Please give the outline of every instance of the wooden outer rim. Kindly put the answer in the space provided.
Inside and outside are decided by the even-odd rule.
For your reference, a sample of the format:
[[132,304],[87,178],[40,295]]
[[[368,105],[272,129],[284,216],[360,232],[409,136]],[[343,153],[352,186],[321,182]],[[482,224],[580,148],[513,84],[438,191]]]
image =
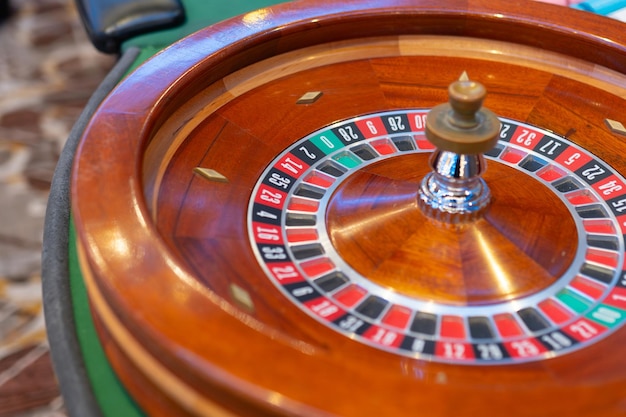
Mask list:
[[[323,356],[323,349],[272,332],[244,315],[195,281],[192,275],[177,263],[151,223],[142,192],[141,175],[143,151],[155,131],[175,109],[197,91],[250,64],[277,54],[323,42],[357,37],[397,34],[437,34],[488,38],[539,47],[584,59],[620,72],[626,73],[624,26],[582,12],[533,3],[516,4],[487,1],[406,1],[301,2],[285,4],[224,22],[196,33],[161,53],[122,82],[103,104],[87,129],[74,166],[72,204],[79,240],[84,247],[86,260],[82,267],[91,270],[96,280],[88,289],[102,294],[112,311],[142,345],[148,354],[158,358],[168,371],[197,388],[200,394],[211,396],[211,388],[216,386],[232,394],[226,407],[242,410],[248,407],[259,415],[277,412],[277,405],[284,413],[305,414],[312,409],[281,397],[266,388],[249,386],[244,393],[235,378],[226,380],[219,372],[212,372],[207,357],[226,357],[232,354],[202,338],[189,336],[180,341],[169,340],[162,333],[164,326],[181,326],[219,336],[225,322],[230,327],[228,339],[239,346],[259,346],[270,341],[274,344],[264,350],[275,355],[288,352],[290,357],[276,367],[277,377],[289,378],[288,369],[315,358],[322,368],[336,366],[336,358]],[[256,366],[258,358],[242,356],[237,359],[241,368]],[[454,368],[440,366],[432,369],[447,370],[454,376]],[[196,351],[204,351],[206,359],[195,355]],[[471,392],[470,387],[463,387],[456,392]],[[425,398],[436,392],[425,388]],[[314,394],[303,393],[304,403]],[[522,377],[514,385],[529,383]],[[621,381],[611,381],[610,385],[619,387]],[[349,413],[355,410],[347,408],[338,411]],[[531,365],[532,370],[544,365]]]
[[[544,49],[586,60],[622,73],[626,73],[626,63],[618,58],[626,52],[624,37],[617,25],[607,25],[604,18],[575,10],[540,4],[516,4],[481,1],[395,1],[391,4],[378,1],[347,1],[340,4],[328,0],[311,3],[305,1],[287,3],[220,23],[183,39],[139,68],[115,90],[115,98],[126,92],[134,100],[107,101],[105,106],[122,113],[154,109],[146,120],[155,123],[149,131],[157,127],[162,112],[166,114],[185,100],[181,96],[192,82],[195,88],[205,87],[233,72],[253,63],[291,50],[325,42],[359,37],[402,34],[430,34],[464,36],[506,41]],[[159,80],[157,85],[166,86],[167,91],[145,91],[155,84],[153,80]],[[575,23],[578,30],[572,30],[558,21]],[[195,74],[204,73],[199,85]],[[139,98],[133,91],[147,92]],[[169,102],[159,102],[167,96]]]

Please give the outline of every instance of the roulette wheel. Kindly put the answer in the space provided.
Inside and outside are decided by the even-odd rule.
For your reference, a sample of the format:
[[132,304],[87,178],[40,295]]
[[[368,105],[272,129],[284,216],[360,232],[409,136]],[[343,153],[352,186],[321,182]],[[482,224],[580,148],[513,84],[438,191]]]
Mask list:
[[204,28],[167,48],[123,79],[94,112],[72,157],[71,196],[75,271],[78,267],[99,343],[121,384],[142,412],[151,415],[448,415],[539,416],[557,413],[580,416],[618,416],[626,414],[626,328],[626,281],[624,271],[626,205],[624,103],[626,96],[626,41],[623,24],[580,11],[529,2],[457,1],[372,1],[293,2],[262,9]]

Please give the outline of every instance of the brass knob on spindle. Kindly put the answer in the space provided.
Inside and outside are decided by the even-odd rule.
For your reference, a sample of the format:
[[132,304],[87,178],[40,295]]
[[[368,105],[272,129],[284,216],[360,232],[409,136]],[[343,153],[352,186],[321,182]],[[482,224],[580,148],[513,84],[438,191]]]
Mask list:
[[433,170],[422,181],[419,192],[419,205],[426,215],[448,223],[459,223],[473,220],[488,206],[491,196],[488,186],[481,177],[486,168],[486,164],[482,154],[496,145],[501,124],[496,115],[482,106],[486,93],[486,88],[480,83],[470,80],[465,73],[448,87],[449,102],[435,107],[428,113],[425,132],[427,139],[437,147],[429,161]]
[[497,142],[500,129],[500,122],[496,115],[488,109],[482,108],[483,101],[487,93],[483,84],[469,80],[465,71],[460,78],[448,87],[449,102],[435,107],[429,112],[426,123],[426,135],[429,141],[435,145],[439,150],[453,152],[459,154],[474,154],[483,153],[494,147]]

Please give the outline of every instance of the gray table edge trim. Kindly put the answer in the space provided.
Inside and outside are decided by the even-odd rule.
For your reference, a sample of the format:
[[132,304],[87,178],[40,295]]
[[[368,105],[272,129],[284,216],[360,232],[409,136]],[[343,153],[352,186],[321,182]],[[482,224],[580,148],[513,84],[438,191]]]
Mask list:
[[65,401],[65,406],[70,416],[83,417],[98,417],[102,415],[88,377],[77,336],[70,291],[69,258],[70,189],[71,170],[77,147],[87,124],[101,103],[119,82],[135,61],[140,52],[140,48],[129,48],[121,57],[93,94],[70,133],[59,159],[52,181],[45,219],[43,239],[42,266],[42,285],[44,312],[53,366],[59,382],[61,393]]

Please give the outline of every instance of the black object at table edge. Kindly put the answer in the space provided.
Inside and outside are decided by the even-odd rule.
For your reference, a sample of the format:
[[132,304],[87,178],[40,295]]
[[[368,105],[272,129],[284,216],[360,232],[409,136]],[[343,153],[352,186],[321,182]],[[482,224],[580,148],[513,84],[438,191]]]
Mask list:
[[126,40],[142,34],[178,26],[185,22],[185,13],[181,0],[76,0],[76,5],[88,35],[97,50],[107,53],[119,53],[122,43]]

